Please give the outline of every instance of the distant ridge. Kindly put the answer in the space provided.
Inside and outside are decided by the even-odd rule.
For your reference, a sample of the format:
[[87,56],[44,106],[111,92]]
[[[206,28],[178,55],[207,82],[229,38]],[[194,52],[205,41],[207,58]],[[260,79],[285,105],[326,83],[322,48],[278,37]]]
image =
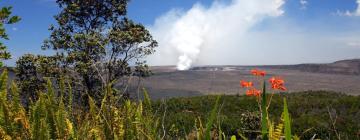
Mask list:
[[360,75],[360,59],[351,59],[347,60],[342,60],[331,63],[319,64],[307,64],[287,65],[276,65],[266,66],[262,66],[260,67],[270,68],[289,69],[294,70],[298,70],[308,72],[324,73],[337,74],[356,75]]
[[191,68],[190,70],[202,70],[209,71],[207,70],[214,71],[218,71],[237,70],[241,70],[245,68],[255,68],[253,67],[260,68],[280,69],[297,70],[305,72],[322,73],[336,74],[353,75],[360,75],[360,59],[349,59],[347,60],[342,60],[331,63],[315,64],[304,64],[284,65],[268,65],[248,66],[235,66],[233,65],[229,66],[223,65],[225,66],[199,66]]

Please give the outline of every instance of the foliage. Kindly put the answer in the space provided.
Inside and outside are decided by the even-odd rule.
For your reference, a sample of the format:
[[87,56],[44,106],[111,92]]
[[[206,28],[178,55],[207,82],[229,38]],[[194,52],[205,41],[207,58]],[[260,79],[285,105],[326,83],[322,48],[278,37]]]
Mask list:
[[19,86],[21,95],[23,101],[27,104],[36,100],[38,97],[37,93],[41,91],[43,93],[46,88],[46,77],[51,77],[56,80],[54,81],[59,81],[61,73],[65,73],[63,68],[62,70],[60,66],[60,65],[57,61],[58,58],[50,56],[35,55],[29,54],[25,54],[17,60],[16,65],[15,71],[16,75],[16,81]]
[[[76,88],[91,94],[91,96],[97,100],[103,96],[101,92],[105,85],[115,81],[119,82],[125,76],[148,76],[150,73],[148,67],[142,58],[153,53],[157,43],[152,37],[148,30],[142,25],[134,22],[127,18],[126,11],[128,0],[92,0],[88,1],[68,0],[56,0],[62,12],[55,16],[58,26],[50,26],[51,36],[45,42],[42,49],[52,49],[56,51],[56,55],[62,59],[57,60],[79,78],[74,79],[81,84]],[[135,67],[131,67],[130,64],[135,64]]]
[[[211,138],[226,139],[231,138],[256,139],[261,133],[261,119],[257,97],[235,96],[222,96],[220,101],[219,96],[204,96],[188,98],[178,98],[170,99],[165,103],[161,101],[152,102],[144,89],[144,101],[126,101],[119,105],[120,96],[113,96],[111,85],[106,86],[103,90],[104,94],[100,105],[96,105],[94,98],[88,96],[89,108],[74,108],[72,96],[63,96],[73,94],[67,89],[72,88],[63,78],[59,80],[60,89],[55,89],[50,78],[45,78],[45,93],[38,92],[39,98],[30,104],[28,112],[20,103],[20,91],[15,83],[11,84],[10,89],[7,88],[7,76],[6,71],[0,77],[0,138],[5,139],[119,139],[168,139],[181,138],[192,139]],[[326,105],[338,112],[336,127],[343,139],[350,139],[356,137],[356,133],[360,128],[360,120],[353,118],[359,118],[360,96],[351,96],[321,91],[310,91],[306,92],[281,95],[275,94],[272,100],[272,105],[268,109],[268,126],[269,139],[277,139],[288,134],[286,131],[302,135],[299,137],[293,136],[292,139],[311,139],[316,133],[316,138],[331,139],[336,137],[328,118]],[[292,114],[291,125],[287,124],[290,120],[287,114]],[[289,100],[287,103],[283,97]]]
[[[205,128],[203,125],[201,119],[196,119],[195,122],[195,132],[196,137],[189,135],[188,139],[189,138],[192,139],[196,139],[195,138],[199,140],[203,139],[207,139],[208,140],[212,138],[216,137],[216,135],[212,134],[211,129],[212,131],[213,127],[218,111],[219,107],[219,103],[220,97],[219,95],[216,100],[215,104],[212,110],[211,109],[210,117],[209,115]],[[221,131],[218,136],[217,134],[217,137],[221,137]]]
[[[149,111],[143,108],[151,108],[151,104],[147,98],[145,103],[142,101],[135,102],[127,100],[123,106],[117,106],[115,102],[119,99],[112,95],[111,85],[104,89],[104,95],[100,107],[96,105],[93,99],[89,96],[89,102],[90,106],[89,111],[72,110],[71,98],[67,99],[63,97],[65,85],[61,86],[62,89],[58,90],[54,89],[50,79],[46,80],[47,88],[46,86],[47,94],[39,94],[39,98],[31,105],[31,109],[27,112],[21,105],[17,88],[14,82],[11,87],[11,95],[8,95],[7,82],[7,71],[4,71],[0,78],[0,139],[32,139],[36,140],[41,139],[160,139],[159,126],[159,120]],[[62,80],[58,83],[64,83]],[[148,97],[145,92],[145,97]],[[67,106],[65,101],[68,101]]]
[[[8,33],[7,35],[6,30],[4,26],[7,24],[13,24],[18,22],[19,20],[20,22],[20,17],[16,16],[12,16],[12,10],[11,12],[12,7],[8,6],[9,7],[2,7],[0,11],[0,39],[2,39],[9,40]],[[6,50],[7,48],[8,47],[1,42],[0,43],[0,60],[6,60],[11,58],[11,54]],[[0,61],[0,67],[4,66],[3,65],[2,61]]]
[[[302,92],[295,92],[284,95],[288,100],[287,104],[289,112],[291,115],[291,130],[293,134],[297,134],[302,139],[311,139],[316,133],[316,138],[325,139],[336,139],[335,134],[331,127],[331,123],[328,115],[327,106],[331,107],[337,114],[337,121],[336,126],[343,139],[358,138],[357,134],[360,129],[360,115],[360,96],[352,96],[334,92],[326,91],[306,91]],[[220,115],[222,119],[221,130],[226,134],[230,136],[235,135],[240,138],[239,132],[249,139],[254,139],[259,135],[261,127],[260,113],[258,110],[256,98],[252,97],[232,95],[221,96],[223,101],[221,105]],[[207,96],[172,98],[167,101],[167,119],[165,119],[165,128],[170,130],[170,128],[179,130],[180,131],[176,134],[183,135],[191,132],[195,118],[199,117],[203,121],[205,121],[211,108],[210,104],[215,104],[217,96],[211,95]],[[283,111],[283,98],[277,94],[273,96],[272,104],[269,109],[269,119],[275,122],[279,122],[275,126],[281,123],[281,115]],[[155,101],[153,108],[159,108],[161,104],[161,101]],[[162,116],[160,111],[157,116]],[[172,128],[172,124],[176,124]]]
[[[7,70],[6,70],[1,74],[0,79],[0,138],[3,139],[17,138],[18,139],[29,139],[31,134],[29,130],[30,125],[29,122],[27,115],[24,108],[22,107],[20,103],[19,94],[16,86],[14,82],[11,85],[11,92],[8,92],[7,85]],[[11,97],[11,100],[8,99],[8,97]],[[9,96],[8,93],[12,93]]]
[[290,122],[291,123],[289,114],[287,104],[286,98],[284,98],[284,106],[283,115],[283,119],[282,117],[285,126],[284,130],[285,138],[286,140],[290,140],[292,139],[291,136],[292,138],[291,131],[291,126]]

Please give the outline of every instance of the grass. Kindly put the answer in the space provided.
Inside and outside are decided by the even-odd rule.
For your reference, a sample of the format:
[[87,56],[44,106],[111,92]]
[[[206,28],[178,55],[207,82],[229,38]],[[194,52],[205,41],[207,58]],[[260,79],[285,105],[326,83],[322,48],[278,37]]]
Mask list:
[[[332,139],[336,138],[336,133],[340,134],[343,139],[350,139],[359,138],[360,124],[360,96],[353,96],[327,91],[307,91],[303,92],[297,92],[289,94],[284,94],[287,99],[289,111],[292,120],[291,125],[293,133],[301,137],[301,139],[309,139],[316,134],[316,138],[327,139]],[[258,136],[261,131],[255,131],[261,129],[260,115],[255,97],[238,96],[226,95],[221,98],[220,103],[220,110],[218,118],[222,131],[229,135],[238,135],[241,133],[250,138]],[[216,100],[217,96],[197,96],[199,97],[181,98],[173,98],[166,101],[166,115],[165,122],[167,130],[177,130],[175,131],[168,131],[169,135],[183,135],[189,133],[194,127],[194,118],[199,117],[205,121]],[[269,109],[269,116],[271,120],[278,121],[283,111],[283,99],[279,95],[275,95],[272,104]],[[163,105],[162,101],[154,101],[153,108],[158,109]],[[335,128],[332,124],[335,122],[330,120],[330,115],[336,117]],[[163,116],[164,108],[157,113],[158,117]]]

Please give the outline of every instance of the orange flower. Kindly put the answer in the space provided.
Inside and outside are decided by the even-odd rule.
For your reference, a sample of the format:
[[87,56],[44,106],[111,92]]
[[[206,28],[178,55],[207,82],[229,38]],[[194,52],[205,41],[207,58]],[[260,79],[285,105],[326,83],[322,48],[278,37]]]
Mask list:
[[253,86],[253,83],[252,82],[248,82],[244,81],[241,80],[240,82],[240,86],[243,87],[244,87],[248,88]]
[[264,77],[266,74],[266,72],[264,71],[260,71],[260,76]]
[[266,71],[254,69],[252,70],[251,71],[252,75],[256,76],[260,76],[264,77],[266,75]]
[[252,96],[253,94],[251,90],[252,89],[248,89],[247,91],[246,89],[246,95],[248,96]]
[[272,89],[276,90],[280,90],[285,91],[286,89],[284,86],[284,80],[282,78],[278,77],[272,77],[272,79],[271,77],[269,81],[271,84]]
[[260,96],[261,95],[261,91],[254,88],[250,88],[252,89],[248,89],[246,92],[246,95],[249,96]]
[[256,69],[252,69],[251,71],[252,75],[257,76],[258,70]]
[[260,96],[261,95],[261,91],[256,89],[254,89],[253,94],[254,92],[254,96]]

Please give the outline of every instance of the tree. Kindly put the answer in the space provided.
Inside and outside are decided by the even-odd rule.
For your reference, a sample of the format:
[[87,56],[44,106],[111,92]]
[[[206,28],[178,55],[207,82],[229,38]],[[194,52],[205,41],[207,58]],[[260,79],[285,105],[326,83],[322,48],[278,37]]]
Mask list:
[[33,91],[41,91],[45,89],[44,85],[45,81],[43,80],[39,74],[37,67],[38,56],[35,56],[30,54],[26,54],[18,59],[16,63],[17,67],[16,68],[16,74],[19,87],[21,90],[21,97],[24,99],[22,100],[28,102],[28,99],[34,101],[35,101],[37,97],[36,94],[38,93]]
[[58,62],[59,57],[49,56],[35,55],[29,54],[25,54],[17,60],[15,69],[17,78],[16,81],[21,91],[20,93],[25,105],[27,106],[29,102],[36,101],[38,98],[38,93],[45,90],[46,88],[45,84],[47,79],[45,78],[49,78],[52,77],[54,82],[55,82],[59,81],[64,72],[61,68],[59,61]]
[[150,73],[148,67],[142,58],[155,52],[154,48],[157,47],[157,43],[152,37],[148,30],[142,25],[134,22],[126,17],[126,11],[128,0],[56,0],[62,10],[59,14],[55,16],[58,26],[50,26],[51,36],[44,42],[43,49],[52,49],[56,51],[56,56],[62,57],[61,62],[70,72],[80,76],[79,80],[85,92],[90,93],[95,96],[100,95],[102,89],[106,84],[119,82],[118,80],[126,76],[146,76]]
[[[13,24],[19,21],[20,21],[20,17],[16,16],[11,16],[11,11],[12,7],[2,7],[0,13],[0,39],[3,39],[8,40],[9,38],[6,32],[4,25],[9,24]],[[0,67],[4,66],[2,60],[6,60],[11,58],[11,57],[10,53],[6,50],[7,48],[8,47],[1,42],[0,43]]]

